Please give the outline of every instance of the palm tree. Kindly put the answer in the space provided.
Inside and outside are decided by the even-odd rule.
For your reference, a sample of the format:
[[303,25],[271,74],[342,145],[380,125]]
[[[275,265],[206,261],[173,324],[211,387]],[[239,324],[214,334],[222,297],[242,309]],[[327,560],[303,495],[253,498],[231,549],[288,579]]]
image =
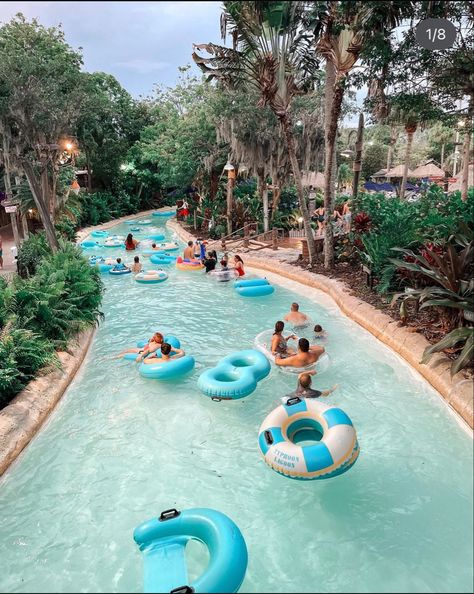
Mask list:
[[[348,76],[371,38],[394,28],[406,14],[410,13],[413,2],[409,1],[402,3],[394,1],[381,2],[361,1],[347,2],[330,1],[323,3],[315,3],[316,31],[323,25],[323,31],[316,44],[316,53],[326,58],[326,84],[327,94],[325,135],[326,135],[326,154],[324,198],[326,213],[332,213],[334,209],[335,171],[335,149],[338,125]],[[324,266],[329,269],[334,267],[334,238],[330,215],[328,216],[329,223],[326,227],[324,249]]]
[[400,93],[390,99],[389,108],[389,118],[392,123],[402,124],[407,135],[407,140],[405,152],[403,175],[400,188],[400,198],[404,198],[413,143],[413,138],[418,127],[426,122],[436,119],[440,114],[440,109],[435,106],[427,93]]
[[315,36],[302,28],[302,22],[306,7],[306,2],[267,2],[233,1],[225,2],[221,22],[223,38],[229,29],[233,40],[233,49],[209,43],[193,46],[198,50],[207,52],[210,56],[204,57],[193,52],[193,60],[211,78],[216,78],[227,86],[239,87],[252,85],[258,90],[260,97],[258,105],[269,106],[278,119],[281,125],[292,170],[307,239],[310,263],[315,261],[316,255],[312,228],[302,184],[301,168],[297,158],[294,128],[291,112],[294,97],[306,93],[314,88],[318,66],[317,59],[310,50]]

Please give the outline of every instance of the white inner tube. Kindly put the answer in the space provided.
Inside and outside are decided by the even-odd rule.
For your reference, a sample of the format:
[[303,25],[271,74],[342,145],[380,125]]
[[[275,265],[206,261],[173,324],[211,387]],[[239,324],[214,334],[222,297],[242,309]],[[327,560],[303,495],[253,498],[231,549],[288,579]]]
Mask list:
[[[330,364],[330,359],[327,353],[323,353],[315,363],[302,367],[281,366],[277,366],[282,372],[296,374],[304,373],[306,371],[314,370],[319,374],[327,370]],[[262,332],[256,336],[254,341],[255,347],[263,353],[271,362],[275,363],[275,358],[271,351],[271,341],[275,330],[271,329]],[[291,342],[296,343],[293,338]]]

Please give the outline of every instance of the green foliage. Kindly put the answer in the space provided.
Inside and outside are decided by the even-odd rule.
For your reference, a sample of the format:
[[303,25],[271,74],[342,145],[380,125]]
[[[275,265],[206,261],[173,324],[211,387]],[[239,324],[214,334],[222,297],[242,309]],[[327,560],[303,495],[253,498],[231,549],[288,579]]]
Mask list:
[[48,365],[57,365],[58,361],[51,342],[34,333],[29,330],[6,327],[0,334],[0,409],[4,406],[33,378],[40,369]]
[[59,252],[51,254],[43,234],[31,236],[22,246],[20,253],[25,278],[16,277],[8,284],[0,278],[0,407],[5,405],[25,384],[37,374],[38,370],[48,364],[57,363],[53,347],[64,347],[68,339],[84,328],[94,324],[101,315],[99,309],[102,296],[102,283],[98,271],[83,258],[80,249],[69,243],[61,242]]
[[120,189],[115,191],[104,191],[80,195],[82,203],[80,221],[80,226],[96,225],[107,221],[140,211],[144,205],[143,200],[137,195],[130,195],[124,190]]
[[451,366],[451,375],[455,374],[462,369],[472,364],[474,353],[474,328],[470,327],[464,327],[453,330],[437,343],[426,348],[423,354],[422,363],[427,363],[435,353],[440,352],[446,349],[461,346],[462,350],[458,357],[453,362]]
[[381,169],[386,168],[388,150],[388,146],[379,142],[373,141],[373,144],[365,143],[362,163],[361,178],[365,180]]
[[60,235],[63,238],[69,241],[74,242],[76,238],[76,234],[77,226],[69,217],[64,216],[59,219],[55,225],[56,230]]
[[105,188],[113,187],[120,176],[120,166],[128,161],[128,153],[134,142],[138,140],[140,135],[140,130],[150,122],[148,104],[136,102],[112,75],[100,72],[94,73],[83,73],[82,78],[83,99],[77,125],[77,135],[83,155],[81,165],[85,166],[89,165],[93,172],[94,187]]
[[408,247],[418,240],[418,232],[416,222],[411,215],[411,204],[398,199],[387,199],[382,195],[363,195],[357,201],[357,211],[367,213],[372,221],[369,232],[360,235],[360,239],[364,247],[360,252],[362,260],[370,267],[373,273],[379,280],[377,291],[384,293],[390,288],[396,267],[389,264],[389,259],[393,254],[392,249],[396,247]]
[[27,240],[22,243],[18,251],[18,269],[19,273],[22,277],[33,276],[36,272],[37,267],[43,258],[51,253],[44,233],[39,233],[30,236]]
[[210,233],[210,238],[213,239],[218,239],[225,235],[226,233],[226,228],[224,225],[218,224],[211,228]]
[[50,340],[57,346],[63,346],[69,338],[88,325],[94,324],[100,314],[99,309],[101,300],[102,286],[98,271],[82,257],[80,249],[71,244],[63,243],[60,250],[55,254],[45,256],[38,265],[35,276],[26,279],[15,278],[6,291],[5,302],[5,309],[9,317],[14,320],[16,327],[28,329]]

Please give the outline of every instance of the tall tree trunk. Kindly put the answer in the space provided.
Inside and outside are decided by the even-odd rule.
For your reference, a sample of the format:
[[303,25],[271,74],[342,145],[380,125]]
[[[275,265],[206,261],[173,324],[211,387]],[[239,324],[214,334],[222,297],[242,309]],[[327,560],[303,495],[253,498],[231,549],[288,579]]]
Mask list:
[[212,168],[211,169],[210,173],[209,188],[209,197],[211,201],[214,201],[216,197],[219,186],[219,180],[220,178],[218,173]]
[[86,155],[86,159],[87,179],[87,189],[90,194],[92,191],[92,173],[90,159],[89,151],[86,149],[85,151]]
[[[20,238],[17,221],[17,212],[11,212],[10,215],[10,219],[14,240],[15,245],[18,249],[20,246]],[[11,182],[8,164],[8,159],[6,159],[4,163],[5,172],[4,177],[5,189],[7,196],[7,198],[11,200],[13,197]]]
[[363,141],[364,121],[364,117],[362,111],[359,115],[358,129],[356,142],[355,146],[356,150],[355,158],[353,164],[353,186],[352,193],[354,198],[357,198],[358,192],[358,188],[362,163]]
[[440,161],[441,169],[444,169],[444,161],[445,147],[445,143],[443,143],[441,147],[441,154]]
[[281,195],[281,188],[279,185],[275,188],[275,183],[273,182],[274,189],[273,190],[272,211],[272,221],[273,221],[277,212],[279,208],[280,201]]
[[400,190],[400,198],[403,199],[405,194],[407,180],[412,147],[414,134],[416,130],[416,126],[411,126],[407,131],[407,141],[403,174]]
[[295,143],[292,128],[292,123],[289,114],[285,113],[280,119],[281,121],[292,169],[297,192],[301,214],[303,219],[303,223],[306,235],[309,257],[309,261],[311,265],[316,262],[316,252],[313,231],[310,223],[310,219],[302,184],[302,180],[300,168],[297,160]]
[[269,213],[268,194],[268,190],[266,180],[265,171],[263,167],[257,168],[258,180],[258,192],[261,198],[263,206],[263,216],[264,232],[267,232],[269,229]]
[[41,191],[41,186],[36,177],[31,163],[25,159],[22,163],[22,166],[29,184],[36,206],[45,230],[48,242],[53,252],[58,250],[59,246],[54,227],[51,220],[46,200]]
[[52,221],[53,206],[52,204],[50,188],[48,174],[48,167],[46,162],[42,166],[40,175],[41,191],[43,198],[45,204],[46,204],[49,215]]
[[29,235],[28,221],[27,216],[25,213],[20,213],[20,218],[22,227],[23,239],[28,239]]
[[397,140],[398,134],[398,132],[396,126],[392,125],[391,127],[390,134],[390,138],[387,156],[387,161],[386,168],[387,172],[392,168],[393,158],[394,147]]
[[[28,239],[29,235],[28,223],[27,214],[22,212],[20,209],[20,219],[22,230],[23,240]],[[19,175],[15,175],[15,183],[17,187],[20,187],[21,181],[21,179]]]
[[465,135],[463,146],[463,161],[461,183],[461,197],[462,201],[466,202],[468,198],[468,182],[469,172],[470,154],[471,130],[468,130]]
[[325,105],[326,109],[331,108],[326,112],[325,131],[325,151],[326,155],[325,170],[324,204],[325,210],[326,222],[324,242],[324,268],[329,269],[334,268],[334,238],[332,221],[335,203],[335,156],[338,121],[340,116],[344,94],[344,81],[336,82],[335,70],[333,64],[326,60],[326,74]]

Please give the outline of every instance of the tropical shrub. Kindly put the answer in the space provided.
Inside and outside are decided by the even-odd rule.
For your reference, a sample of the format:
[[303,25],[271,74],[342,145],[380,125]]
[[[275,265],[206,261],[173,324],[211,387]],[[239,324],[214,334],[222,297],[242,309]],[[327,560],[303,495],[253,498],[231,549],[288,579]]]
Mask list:
[[51,253],[50,248],[48,244],[44,233],[39,233],[30,236],[27,240],[22,243],[18,251],[18,272],[23,277],[33,276],[34,275],[39,264],[45,256]]
[[77,223],[67,216],[63,216],[56,222],[55,227],[60,236],[69,241],[74,242],[76,239]]
[[403,320],[407,317],[407,303],[415,302],[417,308],[437,308],[445,331],[451,331],[442,340],[425,351],[423,362],[427,361],[434,352],[456,347],[461,343],[462,352],[452,367],[452,374],[469,364],[472,359],[472,328],[459,328],[466,324],[466,319],[474,320],[474,265],[473,261],[474,247],[474,238],[468,227],[463,226],[460,234],[456,235],[443,248],[443,252],[426,247],[419,253],[399,248],[395,250],[405,255],[405,259],[391,259],[392,264],[401,270],[407,270],[428,281],[429,285],[422,288],[409,287],[404,293],[395,294],[392,305],[401,299],[400,314]]
[[15,327],[27,329],[52,341],[55,346],[64,346],[68,338],[89,325],[93,325],[100,314],[99,309],[101,301],[102,285],[98,271],[83,258],[79,249],[70,243],[63,243],[57,254],[45,256],[37,268],[35,276],[25,279],[15,278],[5,291],[4,306],[7,316],[14,322]]
[[40,369],[48,365],[59,365],[51,342],[45,339],[29,330],[15,328],[10,324],[0,332],[0,409],[4,406],[33,378]]

